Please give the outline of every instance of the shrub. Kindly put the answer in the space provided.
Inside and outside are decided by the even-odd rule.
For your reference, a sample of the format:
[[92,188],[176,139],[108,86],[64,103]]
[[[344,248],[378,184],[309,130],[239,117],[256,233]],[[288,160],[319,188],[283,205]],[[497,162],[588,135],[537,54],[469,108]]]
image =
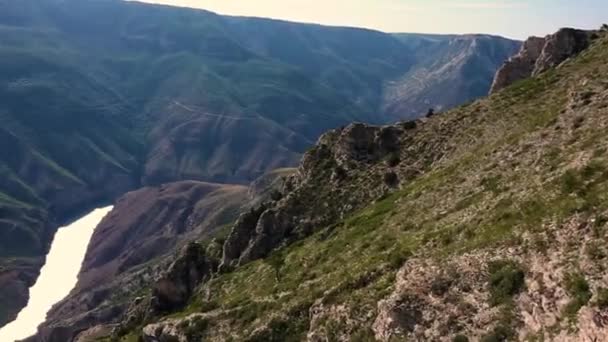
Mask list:
[[599,261],[605,258],[607,256],[606,255],[602,249],[600,244],[596,242],[592,242],[594,243],[590,243],[586,246],[585,251],[587,255],[590,259],[595,261]]
[[266,259],[266,263],[271,267],[275,274],[275,280],[280,283],[281,277],[281,270],[285,264],[285,261],[282,254],[279,252],[275,252],[270,256]]
[[608,309],[608,289],[606,288],[599,288],[596,297],[594,304],[601,309]]
[[392,168],[393,167],[395,167],[401,163],[401,160],[399,154],[395,152],[393,152],[388,156],[387,161],[386,160],[388,166]]
[[481,342],[500,342],[507,341],[512,338],[514,334],[513,329],[508,326],[500,324],[494,328],[492,332],[482,337]]
[[572,298],[565,308],[565,314],[570,317],[576,316],[579,310],[588,303],[592,296],[591,290],[589,285],[584,276],[580,273],[571,273],[566,275],[565,280],[564,286],[566,290]]
[[563,174],[561,178],[561,187],[562,193],[566,194],[570,194],[578,192],[582,188],[583,184],[576,171],[572,169],[570,169]]
[[454,280],[446,276],[439,276],[432,281],[431,286],[431,293],[437,296],[441,296],[448,292],[449,290],[452,286],[454,282]]
[[461,334],[458,335],[457,335],[451,340],[454,342],[469,342],[469,338]]
[[333,172],[333,178],[339,181],[346,179],[348,176],[348,174],[345,169],[340,166],[336,166]]
[[491,305],[496,306],[510,301],[512,297],[517,294],[523,289],[525,282],[525,273],[516,262],[501,260],[489,262],[489,283],[490,301]]
[[283,198],[283,194],[279,191],[275,189],[275,190],[272,191],[270,195],[271,200],[276,201],[278,201],[282,199]]
[[395,186],[398,184],[399,180],[397,174],[394,172],[388,172],[384,174],[384,183],[389,186]]
[[199,339],[207,328],[209,322],[205,319],[201,317],[196,317],[191,320],[187,322],[186,321],[180,322],[179,328],[183,330],[186,336],[191,340]]
[[394,248],[389,254],[387,258],[389,260],[387,260],[391,268],[396,269],[397,269],[401,268],[406,261],[410,258],[412,254],[409,250],[403,251],[398,248]]

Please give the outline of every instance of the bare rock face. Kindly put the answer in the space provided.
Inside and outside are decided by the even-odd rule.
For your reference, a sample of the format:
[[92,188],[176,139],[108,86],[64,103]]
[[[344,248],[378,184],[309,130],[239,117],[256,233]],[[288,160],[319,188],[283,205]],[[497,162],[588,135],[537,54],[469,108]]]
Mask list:
[[589,46],[594,35],[594,31],[587,31],[568,28],[563,28],[554,34],[546,36],[545,38],[533,37],[528,38],[524,43],[519,53],[508,60],[497,72],[491,88],[490,93],[494,93],[520,80],[537,75],[547,70],[560,64],[569,58],[575,56],[584,50]]
[[190,243],[181,251],[180,255],[171,265],[168,270],[156,283],[153,288],[153,305],[155,309],[162,312],[176,309],[185,304],[199,284],[209,277],[215,269],[216,264],[205,256],[204,247],[197,243]]
[[507,61],[497,72],[490,92],[493,93],[519,80],[521,80],[531,76],[535,68],[536,61],[537,61],[541,54],[546,41],[545,38],[533,37],[529,37],[524,43],[519,53]]
[[589,47],[594,32],[567,28],[565,28],[560,30],[556,33],[547,37],[541,54],[537,60],[535,66],[533,73],[534,76],[558,65],[569,58],[577,55]]
[[230,266],[236,266],[236,262],[239,258],[242,251],[246,248],[249,243],[249,240],[255,229],[259,218],[266,209],[265,205],[261,205],[260,207],[251,209],[247,212],[241,215],[233,227],[228,240],[225,244],[223,250],[223,263],[219,268],[223,270]]

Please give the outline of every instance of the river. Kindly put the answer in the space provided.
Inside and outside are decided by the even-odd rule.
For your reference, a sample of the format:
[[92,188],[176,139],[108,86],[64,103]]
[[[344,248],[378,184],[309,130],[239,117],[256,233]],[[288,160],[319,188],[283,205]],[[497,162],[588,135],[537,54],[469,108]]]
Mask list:
[[67,226],[60,228],[56,234],[39,277],[34,285],[30,289],[30,299],[27,305],[19,314],[15,321],[10,323],[0,330],[0,342],[10,342],[26,338],[36,333],[37,326],[44,322],[47,313],[53,305],[66,297],[76,284],[78,274],[94,229],[112,207],[108,207],[94,210]]

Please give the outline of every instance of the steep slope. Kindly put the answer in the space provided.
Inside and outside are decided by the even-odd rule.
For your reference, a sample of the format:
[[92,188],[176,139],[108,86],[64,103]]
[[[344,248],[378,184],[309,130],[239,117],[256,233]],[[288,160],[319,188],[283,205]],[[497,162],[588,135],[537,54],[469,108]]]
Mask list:
[[[295,340],[478,340],[545,339],[566,341],[606,339],[608,331],[605,327],[607,281],[603,267],[605,255],[608,173],[606,130],[608,113],[608,37],[604,35],[579,56],[541,74],[510,86],[490,97],[431,118],[380,127],[355,124],[325,134],[304,157],[296,175],[283,187],[283,197],[243,214],[234,225],[224,245],[220,273],[212,274],[217,255],[194,249],[179,258],[148,296],[135,303],[118,333],[127,340],[142,335],[147,342],[160,339],[276,341]],[[166,288],[179,288],[186,270],[199,270],[198,287],[187,307],[159,320],[156,303],[171,294]],[[118,316],[106,323],[122,321]]]
[[417,61],[413,47],[382,32],[350,28],[335,28],[250,18],[224,17],[210,12],[113,0],[25,0],[0,3],[0,124],[0,280],[0,325],[13,317],[26,300],[28,287],[34,281],[57,226],[99,203],[112,200],[140,186],[188,179],[245,184],[272,169],[293,165],[322,132],[355,121],[382,123],[400,114],[394,111],[389,115],[379,114],[387,81],[406,74]]
[[443,111],[486,95],[486,91],[490,86],[497,69],[510,57],[515,54],[520,45],[518,42],[498,37],[486,35],[431,35],[409,34],[395,34],[396,38],[412,48],[415,52],[416,63],[406,74],[388,83],[383,96],[382,110],[385,114],[396,119],[415,119],[431,108],[437,111]]

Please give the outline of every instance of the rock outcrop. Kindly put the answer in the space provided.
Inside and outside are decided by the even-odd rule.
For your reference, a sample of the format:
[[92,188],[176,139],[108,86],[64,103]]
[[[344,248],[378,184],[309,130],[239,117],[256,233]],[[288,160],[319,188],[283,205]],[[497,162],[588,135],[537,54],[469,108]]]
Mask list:
[[514,83],[517,81],[530,77],[534,72],[536,62],[541,54],[546,41],[546,38],[530,37],[524,42],[520,51],[518,54],[508,60],[497,72],[494,79],[490,92],[493,93]]
[[543,38],[535,37],[530,37],[524,43],[519,53],[511,58],[497,71],[491,88],[490,93],[494,93],[516,82],[541,73],[553,67],[557,66],[569,58],[575,56],[587,48],[596,34],[596,31],[587,31],[568,28],[564,28],[553,34]]
[[[360,187],[349,180],[349,174],[356,173],[369,167],[391,170],[390,165],[379,162],[400,149],[405,132],[416,127],[415,123],[409,122],[398,125],[380,127],[357,123],[330,132],[320,137],[315,147],[305,154],[297,173],[286,182],[285,187],[294,188],[286,193],[286,197],[258,208],[242,215],[234,226],[224,245],[224,252],[221,268],[225,270],[266,256],[274,249],[284,243],[307,236],[328,223],[340,218],[390,190],[379,178],[367,180],[378,185],[367,188]],[[331,184],[324,183],[327,178],[332,180]]]
[[181,252],[177,259],[170,265],[168,270],[153,286],[152,294],[153,308],[159,312],[167,312],[181,308],[188,300],[199,284],[209,278],[216,269],[217,266],[215,262],[206,257],[203,247],[197,243],[189,243]]

